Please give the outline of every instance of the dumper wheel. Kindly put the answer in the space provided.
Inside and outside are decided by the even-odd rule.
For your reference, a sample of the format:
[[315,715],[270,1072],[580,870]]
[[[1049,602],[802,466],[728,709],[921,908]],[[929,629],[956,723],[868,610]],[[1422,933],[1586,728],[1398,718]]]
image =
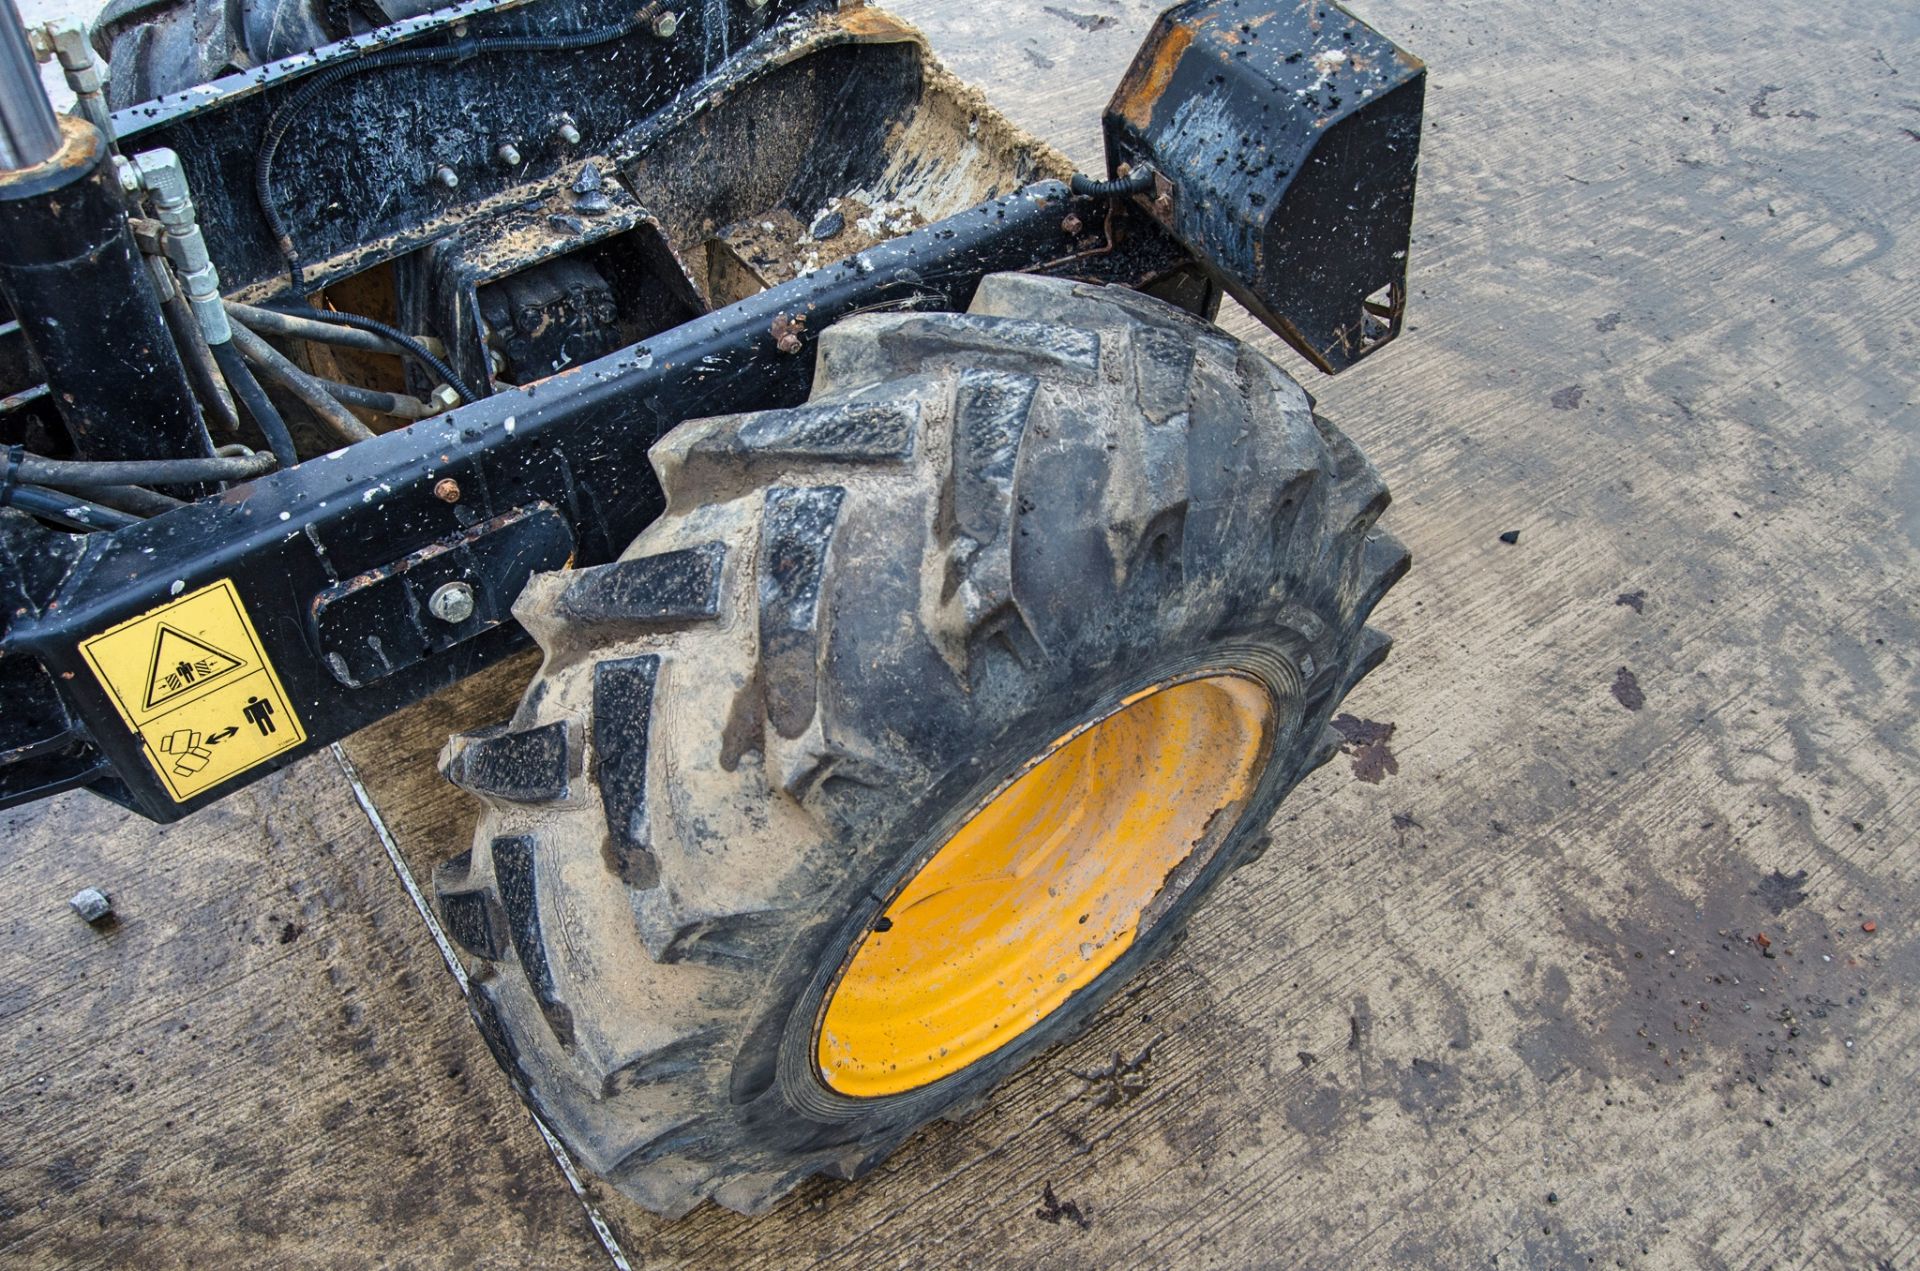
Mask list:
[[511,1079],[579,1159],[648,1209],[677,1216],[709,1197],[741,1213],[760,1213],[808,1175],[860,1176],[932,1117],[958,1115],[1040,1050],[1073,1035],[1177,933],[1213,884],[1257,847],[1280,800],[1334,749],[1328,716],[1389,645],[1363,622],[1409,558],[1375,523],[1389,496],[1370,464],[1266,357],[1190,315],[1135,292],[1020,274],[986,278],[969,313],[856,315],[824,331],[811,401],[800,407],[682,424],[652,450],[669,508],[613,565],[535,577],[514,611],[546,654],[510,725],[451,740],[442,768],[486,803],[474,846],[436,877],[446,927],[477,961],[472,1009]]

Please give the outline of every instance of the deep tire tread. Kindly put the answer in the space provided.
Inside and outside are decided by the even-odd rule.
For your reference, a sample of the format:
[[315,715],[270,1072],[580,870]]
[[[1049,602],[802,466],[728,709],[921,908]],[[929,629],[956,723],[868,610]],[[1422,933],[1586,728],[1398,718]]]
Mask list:
[[[759,1213],[812,1173],[852,1178],[874,1167],[919,1124],[878,1124],[845,1142],[826,1133],[782,1146],[743,1119],[777,1093],[754,1006],[834,880],[850,870],[876,812],[916,798],[1082,665],[1117,665],[1220,632],[1273,631],[1316,649],[1288,782],[1328,760],[1340,741],[1325,721],[1391,644],[1364,620],[1407,563],[1404,548],[1373,525],[1388,497],[1373,467],[1279,370],[1208,324],[1143,295],[1024,275],[985,278],[969,314],[860,314],[822,333],[813,399],[803,407],[683,424],[653,451],[670,510],[614,566],[535,578],[515,610],[549,657],[505,737],[568,729],[570,785],[557,800],[514,800],[494,788],[475,852],[436,877],[444,911],[462,913],[463,948],[497,970],[474,984],[496,1052],[580,1161],[654,1212],[676,1217],[706,1199]],[[899,631],[897,665],[863,655]]]

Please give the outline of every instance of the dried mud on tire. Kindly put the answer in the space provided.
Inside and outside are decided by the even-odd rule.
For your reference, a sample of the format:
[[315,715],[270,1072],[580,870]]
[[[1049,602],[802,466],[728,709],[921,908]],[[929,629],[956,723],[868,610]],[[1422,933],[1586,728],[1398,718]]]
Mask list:
[[[1278,367],[1217,328],[1142,294],[1026,274],[986,278],[968,314],[860,314],[822,334],[812,400],[796,408],[682,424],[652,451],[669,508],[613,565],[534,578],[515,610],[546,656],[511,723],[448,743],[445,772],[488,804],[472,850],[441,868],[436,885],[447,926],[475,962],[475,1015],[516,1085],[582,1162],[653,1212],[678,1216],[709,1197],[743,1213],[762,1212],[808,1175],[859,1176],[935,1115],[958,1115],[1039,1050],[1081,1030],[1101,1003],[1174,937],[1216,880],[1255,850],[1280,799],[1338,746],[1329,716],[1389,646],[1364,620],[1409,558],[1375,523],[1388,498],[1375,470]],[[830,979],[897,883],[963,815],[1054,739],[1148,684],[1221,669],[1262,681],[1277,709],[1270,760],[1242,818],[1111,967],[1036,1026],[959,1073],[901,1095],[851,1100],[825,1087],[811,1063],[814,1022]]]

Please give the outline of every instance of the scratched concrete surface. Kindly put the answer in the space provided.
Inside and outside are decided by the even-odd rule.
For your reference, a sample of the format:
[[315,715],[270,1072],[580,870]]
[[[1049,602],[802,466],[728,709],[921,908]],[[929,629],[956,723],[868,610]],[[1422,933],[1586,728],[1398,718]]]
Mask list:
[[[1113,1006],[1083,1041],[1042,1057],[964,1125],[930,1128],[862,1184],[817,1182],[757,1223],[708,1208],[665,1225],[590,1187],[632,1266],[1913,1266],[1920,1257],[1920,1145],[1912,1131],[1920,1045],[1916,607],[1920,567],[1915,261],[1920,260],[1920,12],[1900,0],[1827,7],[1370,0],[1360,11],[1432,65],[1409,330],[1401,345],[1314,393],[1377,460],[1400,497],[1387,519],[1417,560],[1378,618],[1400,645],[1350,704],[1349,749],[1284,807],[1267,857],[1234,877],[1182,947]],[[161,831],[78,795],[4,818],[0,891],[0,1257],[27,1265],[596,1266],[607,1254],[463,1019],[457,995],[332,760],[324,754],[182,825]],[[907,0],[897,6],[1024,125],[1094,163],[1098,108],[1154,12],[1144,0]],[[416,869],[461,848],[472,814],[429,770],[446,730],[500,716],[528,670],[517,663],[365,733],[349,746]],[[64,897],[86,882],[114,891],[125,919],[97,934],[65,912]]]

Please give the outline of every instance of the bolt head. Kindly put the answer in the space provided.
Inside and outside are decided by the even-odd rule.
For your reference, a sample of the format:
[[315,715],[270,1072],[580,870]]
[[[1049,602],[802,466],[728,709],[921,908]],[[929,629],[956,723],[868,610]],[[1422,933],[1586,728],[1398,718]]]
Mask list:
[[435,497],[448,504],[457,504],[462,496],[462,491],[457,481],[449,477],[438,480],[433,489]]
[[429,404],[433,406],[438,410],[450,410],[460,405],[460,395],[450,385],[442,384],[435,388],[428,398]]
[[460,183],[459,176],[450,166],[442,164],[437,166],[434,171],[433,176],[435,183],[448,190],[457,189]]
[[560,124],[557,130],[557,136],[562,143],[569,146],[575,146],[581,143],[581,135],[578,129],[570,120]]
[[671,38],[678,31],[679,21],[678,15],[668,10],[656,16],[653,21],[652,28],[654,34],[660,38]]
[[115,156],[113,162],[118,183],[122,191],[128,195],[139,195],[144,187],[144,183],[140,172],[134,164],[122,156]]
[[1064,234],[1071,236],[1080,234],[1084,228],[1081,218],[1076,214],[1070,214],[1063,219],[1061,227]]
[[501,165],[508,167],[518,166],[522,161],[522,154],[512,142],[506,142],[499,145],[495,153],[495,157]]
[[429,611],[437,619],[450,624],[458,624],[466,621],[474,615],[476,604],[474,591],[470,585],[464,582],[450,582],[442,585],[433,592],[429,600]]

